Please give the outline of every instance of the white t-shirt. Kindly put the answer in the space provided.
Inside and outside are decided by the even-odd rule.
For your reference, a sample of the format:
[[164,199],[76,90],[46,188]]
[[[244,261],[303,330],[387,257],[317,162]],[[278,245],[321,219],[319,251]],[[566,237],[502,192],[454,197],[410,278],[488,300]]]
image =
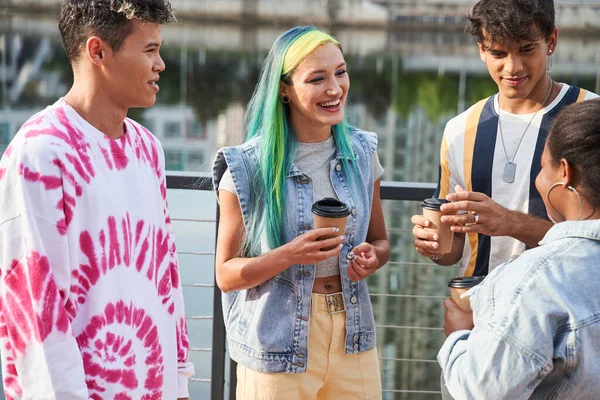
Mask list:
[[[528,213],[530,189],[532,188],[531,172],[533,156],[536,152],[539,131],[546,114],[555,111],[571,87],[563,83],[560,93],[551,103],[536,114],[513,114],[499,109],[497,95],[493,98],[494,113],[501,118],[502,135],[496,126],[497,131],[493,154],[491,177],[491,198],[507,209]],[[440,197],[445,197],[445,192],[453,193],[457,183],[466,190],[472,177],[464,171],[479,168],[473,161],[474,153],[464,153],[470,139],[466,134],[473,110],[482,103],[478,103],[448,122],[445,129],[441,155],[446,162],[448,174],[442,173]],[[522,253],[526,248],[525,244],[511,237],[497,236],[491,238],[489,257],[489,272],[502,263]],[[467,237],[460,268],[460,275],[473,273],[474,265],[471,251],[476,242]],[[506,162],[514,160],[516,170],[514,183],[507,183],[502,178]],[[599,97],[594,93],[581,90],[579,100],[586,100]],[[502,136],[506,146],[507,157],[503,149]],[[523,136],[523,132],[531,120],[531,124]],[[522,136],[522,144],[518,145]]]
[[150,132],[132,120],[125,119],[126,134],[118,139],[111,139],[85,121],[64,100],[60,100],[25,122],[0,160],[0,261],[1,275],[0,343],[2,350],[2,373],[7,397],[74,399],[152,398],[173,399],[188,396],[187,380],[193,373],[193,366],[187,361],[189,346],[174,238],[167,208],[163,150],[159,142]]

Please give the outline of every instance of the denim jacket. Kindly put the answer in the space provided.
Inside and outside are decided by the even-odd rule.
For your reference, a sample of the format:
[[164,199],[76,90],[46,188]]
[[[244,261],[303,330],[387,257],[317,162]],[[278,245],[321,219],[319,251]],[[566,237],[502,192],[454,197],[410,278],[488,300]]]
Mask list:
[[570,221],[557,224],[550,229],[538,247],[525,252],[519,258],[496,269],[478,286],[470,290],[475,328],[471,331],[465,330],[451,333],[437,356],[449,391],[455,399],[598,399],[600,391],[600,220],[584,221]]
[[[253,288],[223,294],[223,313],[227,332],[229,353],[232,359],[249,368],[261,372],[276,372],[299,373],[306,371],[308,356],[308,338],[311,298],[315,268],[314,264],[295,264],[269,280]],[[366,240],[372,205],[373,187],[373,156],[377,146],[376,134],[353,129],[349,135],[354,151],[359,177],[355,186],[350,186],[339,152],[330,167],[330,176],[335,191],[339,199],[352,207],[346,226],[345,237],[340,255],[340,270],[346,314],[346,330],[345,351],[349,354],[371,350],[375,345],[376,329],[366,281],[351,282],[347,272],[346,254],[355,246]],[[218,151],[213,168],[213,182],[216,191],[226,168],[230,170],[240,204],[246,230],[249,217],[249,204],[254,201],[265,201],[253,197],[253,191],[250,186],[250,177],[255,176],[259,163],[257,142],[249,142],[244,145],[224,148]],[[283,244],[313,228],[313,215],[311,209],[313,202],[312,180],[292,164],[286,178],[286,204],[284,209]]]

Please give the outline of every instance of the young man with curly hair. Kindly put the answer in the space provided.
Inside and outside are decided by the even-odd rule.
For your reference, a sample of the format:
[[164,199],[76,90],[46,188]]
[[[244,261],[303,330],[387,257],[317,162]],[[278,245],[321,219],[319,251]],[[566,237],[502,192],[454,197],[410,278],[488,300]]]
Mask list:
[[459,274],[467,276],[486,275],[500,264],[520,254],[528,247],[535,247],[550,227],[541,197],[534,188],[534,180],[540,170],[540,161],[545,139],[558,112],[571,103],[598,97],[594,93],[563,83],[555,82],[549,75],[553,58],[557,50],[559,32],[555,24],[555,10],[553,0],[480,0],[470,11],[467,29],[477,40],[481,60],[486,64],[489,74],[498,86],[498,93],[477,103],[461,114],[449,121],[444,132],[440,157],[440,179],[435,196],[448,199],[454,203],[442,206],[442,210],[449,213],[466,210],[470,213],[443,217],[442,221],[452,225],[455,236],[451,253],[437,255],[438,237],[423,228],[431,224],[421,215],[412,216],[414,244],[418,252],[441,265],[453,265],[460,261]]
[[[528,247],[536,247],[553,224],[548,220],[542,197],[535,187],[535,179],[541,168],[541,158],[546,138],[555,119],[560,111],[570,104],[593,98],[597,95],[577,87],[555,81],[549,76],[552,60],[557,50],[559,32],[555,23],[554,0],[482,0],[476,3],[469,14],[467,30],[476,38],[481,59],[498,88],[498,93],[477,103],[461,114],[449,121],[444,132],[440,155],[440,178],[435,197],[445,198],[453,203],[442,205],[442,211],[452,214],[464,210],[469,213],[443,216],[441,221],[451,225],[455,235],[452,250],[446,254],[438,254],[438,237],[425,229],[432,224],[421,215],[412,216],[414,244],[418,253],[441,265],[453,265],[460,262],[459,275],[470,276],[486,275],[508,260],[516,258]],[[452,300],[446,300],[445,332],[449,337],[438,355],[443,377],[455,390],[460,386],[446,355],[455,345],[459,346],[464,337],[457,337],[451,333],[473,328],[473,314],[461,311]],[[442,378],[442,398],[450,398]],[[481,387],[485,389],[486,383],[481,381]]]

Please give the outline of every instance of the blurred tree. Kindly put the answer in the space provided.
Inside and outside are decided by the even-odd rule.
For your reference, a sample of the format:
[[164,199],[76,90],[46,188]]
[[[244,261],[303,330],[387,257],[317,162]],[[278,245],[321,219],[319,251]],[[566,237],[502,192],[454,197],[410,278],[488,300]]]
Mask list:
[[403,119],[407,119],[410,113],[418,103],[417,92],[419,85],[419,80],[415,73],[411,73],[401,72],[397,79],[397,91],[396,100],[394,106],[396,113]]
[[474,104],[480,100],[488,97],[498,92],[498,88],[495,82],[486,74],[477,76],[474,75],[467,78],[466,92],[466,96],[467,102],[466,106],[469,107]]
[[458,104],[458,78],[455,76],[440,76],[432,74],[420,74],[417,95],[419,104],[424,110],[428,118],[434,123],[438,123],[443,116],[452,113],[456,112]]
[[210,51],[205,54],[206,62],[202,63],[197,62],[199,57],[188,59],[189,65],[187,69],[187,80],[186,95],[187,103],[192,106],[199,122],[204,128],[209,121],[215,119],[230,103],[236,99],[236,94],[238,85],[237,80],[237,75],[239,60],[235,55],[214,51]]
[[350,100],[353,102],[364,102],[367,112],[376,119],[383,119],[392,103],[392,84],[391,73],[383,68],[377,72],[376,64],[377,60],[376,57],[370,57],[359,62],[356,57],[346,57],[348,65],[348,69],[351,83],[350,88]]

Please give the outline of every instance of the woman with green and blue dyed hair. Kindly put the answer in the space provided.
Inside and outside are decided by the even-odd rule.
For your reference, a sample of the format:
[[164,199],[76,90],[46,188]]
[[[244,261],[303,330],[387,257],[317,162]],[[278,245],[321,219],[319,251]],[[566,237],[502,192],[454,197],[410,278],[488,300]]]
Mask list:
[[[219,150],[214,164],[213,179],[220,206],[220,215],[216,259],[216,282],[223,292],[223,310],[231,359],[238,362],[237,399],[378,399],[382,397],[375,336],[375,322],[365,279],[388,261],[390,252],[379,194],[380,180],[383,170],[377,156],[377,135],[350,126],[345,119],[345,106],[350,83],[340,43],[330,35],[312,26],[292,28],[277,38],[265,60],[260,78],[246,112],[246,139],[243,144]],[[347,216],[345,225],[315,229],[313,202],[329,197],[325,204],[344,204],[334,211]]]

